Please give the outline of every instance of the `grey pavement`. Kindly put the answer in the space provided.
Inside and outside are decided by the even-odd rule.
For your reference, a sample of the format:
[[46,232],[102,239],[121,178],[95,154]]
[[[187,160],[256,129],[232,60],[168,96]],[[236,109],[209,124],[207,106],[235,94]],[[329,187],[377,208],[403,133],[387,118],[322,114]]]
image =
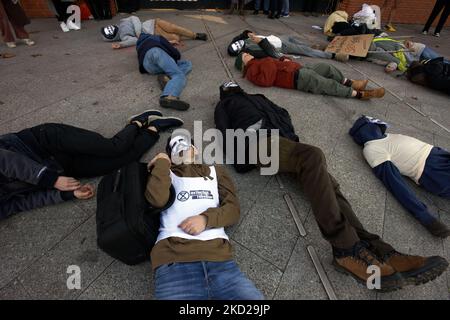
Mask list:
[[[401,207],[372,173],[362,156],[360,147],[353,142],[347,133],[353,122],[362,113],[386,119],[392,125],[391,132],[407,134],[450,150],[450,133],[432,122],[431,118],[450,129],[449,96],[409,83],[406,79],[384,73],[383,68],[363,61],[329,62],[337,66],[350,78],[370,77],[370,85],[383,84],[388,91],[383,99],[365,102],[310,94],[276,88],[257,88],[242,78],[233,66],[233,61],[226,53],[226,46],[233,36],[245,29],[251,29],[261,34],[291,34],[312,44],[326,44],[326,39],[313,25],[323,25],[325,17],[303,17],[298,14],[286,19],[270,20],[261,15],[243,18],[212,11],[139,11],[140,18],[160,17],[203,33],[208,26],[234,78],[250,93],[262,93],[289,111],[298,134],[303,142],[319,146],[326,154],[330,171],[337,179],[360,219],[369,231],[378,233],[400,251],[411,254],[430,255],[438,254],[450,259],[450,240],[435,239]],[[158,108],[159,89],[155,77],[138,73],[135,48],[112,50],[109,44],[101,41],[99,29],[109,21],[84,21],[80,32],[62,33],[55,19],[34,19],[29,28],[37,45],[31,48],[22,46],[10,51],[0,43],[0,52],[13,52],[17,57],[0,60],[0,135],[45,122],[59,122],[80,126],[110,136],[123,127],[128,116],[149,108]],[[449,299],[450,271],[431,283],[418,287],[409,287],[390,294],[371,292],[350,278],[335,271],[331,265],[331,247],[321,236],[308,202],[292,177],[281,175],[283,190],[274,177],[260,176],[257,171],[240,176],[229,167],[237,186],[242,209],[240,222],[229,230],[239,266],[256,284],[268,299],[329,299],[306,249],[309,244],[315,247],[323,267],[339,299]],[[150,263],[129,267],[103,253],[96,245],[95,220],[95,199],[84,202],[77,201],[26,212],[0,222],[0,299],[153,299],[152,273]],[[227,74],[211,42],[186,41],[181,53],[194,64],[182,97],[192,104],[188,112],[162,111],[184,118],[187,129],[192,129],[194,120],[202,120],[204,128],[213,127],[213,111],[218,99],[219,85],[227,80]],[[420,35],[421,25],[398,25],[397,35],[411,35],[450,58],[450,29],[444,29],[441,39]],[[450,202],[429,194],[410,183],[421,199],[450,226]],[[283,197],[286,192],[290,194],[307,232],[307,237],[301,237]],[[68,265],[80,265],[82,280],[80,290],[68,290],[66,285]],[[168,133],[142,159],[147,160],[163,149]],[[303,57],[298,61],[311,64],[320,60]]]

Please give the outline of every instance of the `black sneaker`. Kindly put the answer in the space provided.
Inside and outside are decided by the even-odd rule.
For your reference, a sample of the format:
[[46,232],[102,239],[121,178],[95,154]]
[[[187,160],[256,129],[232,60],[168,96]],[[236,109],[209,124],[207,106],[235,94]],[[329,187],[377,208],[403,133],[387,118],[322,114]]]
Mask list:
[[206,41],[207,39],[207,34],[203,33],[197,33],[195,39],[195,40],[199,40]]
[[269,15],[269,11],[268,10],[264,10],[263,13],[265,15]]
[[161,132],[166,130],[172,127],[179,127],[183,125],[185,123],[180,118],[174,117],[164,117],[155,115],[149,117],[149,127],[153,127],[152,126],[156,128],[158,132]]
[[150,116],[162,116],[162,114],[160,111],[156,110],[146,110],[140,114],[134,115],[127,119],[130,124],[132,123],[136,123],[141,127],[147,127],[148,125],[148,120]]
[[253,15],[258,15],[259,14],[259,10],[254,10],[253,13]]
[[450,231],[447,226],[440,221],[439,220],[435,220],[429,225],[425,225],[425,228],[432,234],[437,237],[444,238],[446,238],[450,236]]
[[170,77],[164,74],[159,74],[157,77],[158,82],[160,86],[160,89],[163,90],[164,90],[164,89],[166,85],[170,80]]
[[161,97],[159,103],[160,101],[160,106],[166,108],[171,108],[177,110],[184,111],[188,109],[189,109],[190,105],[188,103],[178,99],[170,99],[167,97]]

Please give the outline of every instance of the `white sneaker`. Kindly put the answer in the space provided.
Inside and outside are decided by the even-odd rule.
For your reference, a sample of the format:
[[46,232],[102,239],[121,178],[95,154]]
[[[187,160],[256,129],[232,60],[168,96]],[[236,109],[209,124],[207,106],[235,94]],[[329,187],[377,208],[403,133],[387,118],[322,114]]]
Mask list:
[[433,36],[438,37],[440,37],[440,33],[434,33]]
[[65,22],[61,22],[60,26],[63,32],[69,32],[70,30],[66,24]]
[[16,48],[16,43],[14,42],[6,42],[7,47],[12,48]]
[[26,39],[22,39],[22,40],[26,45],[30,46],[34,46],[35,44],[36,43],[32,40],[28,38]]
[[77,30],[77,31],[81,29],[79,26],[72,21],[68,21],[67,24],[68,28],[73,30]]

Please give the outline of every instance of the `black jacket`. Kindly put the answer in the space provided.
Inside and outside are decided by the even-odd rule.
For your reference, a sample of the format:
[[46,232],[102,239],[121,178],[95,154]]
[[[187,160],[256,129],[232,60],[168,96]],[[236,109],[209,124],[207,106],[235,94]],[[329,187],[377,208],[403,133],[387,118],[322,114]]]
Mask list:
[[[295,141],[299,141],[299,137],[296,135],[295,130],[292,124],[290,115],[285,109],[278,106],[261,94],[248,94],[244,92],[230,94],[223,97],[217,105],[215,109],[215,120],[216,128],[220,130],[225,140],[226,140],[226,129],[240,129],[245,130],[262,119],[261,129],[279,129],[280,136]],[[246,164],[237,164],[235,151],[234,167],[239,172],[246,172],[254,168],[256,165]],[[246,145],[246,151],[248,154],[248,145]],[[224,150],[226,145],[224,140]],[[248,162],[247,154],[246,158]]]
[[5,218],[15,213],[61,202],[65,200],[73,199],[73,192],[61,192],[52,188],[58,177],[63,171],[59,164],[40,147],[30,128],[17,133],[0,136],[0,219]]
[[146,54],[150,49],[157,47],[163,50],[171,57],[176,61],[180,60],[181,56],[180,52],[165,38],[161,36],[151,35],[142,32],[136,44],[136,48],[138,56],[139,68],[140,73],[148,73],[143,66],[143,62]]

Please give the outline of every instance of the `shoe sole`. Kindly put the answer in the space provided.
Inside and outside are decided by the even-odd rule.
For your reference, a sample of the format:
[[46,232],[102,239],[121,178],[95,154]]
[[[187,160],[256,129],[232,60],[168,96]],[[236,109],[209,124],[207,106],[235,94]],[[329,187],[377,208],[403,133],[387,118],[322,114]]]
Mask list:
[[142,114],[146,112],[154,112],[159,114],[154,114],[159,116],[161,117],[163,116],[161,112],[157,110],[153,109],[148,109],[150,110],[146,110],[138,114],[133,115],[128,118],[127,121],[130,122],[131,122],[131,118],[132,120],[133,118]]
[[437,259],[434,263],[423,268],[409,272],[405,272],[401,273],[402,277],[405,279],[406,285],[420,285],[434,280],[445,272],[448,267],[449,263],[444,259]]
[[179,126],[184,125],[184,121],[180,118],[171,116],[166,117],[164,116],[160,116],[156,119],[148,121],[150,122],[156,120],[164,120],[173,119],[177,120],[181,122],[181,125]]
[[183,106],[165,105],[164,102],[160,102],[160,106],[164,108],[173,109],[180,111],[184,111],[188,110],[190,106]]
[[[391,276],[385,277],[384,277],[382,285],[382,288],[378,289],[373,289],[379,292],[389,292],[396,291],[402,289],[405,284],[403,279],[400,276],[400,279],[397,273]],[[365,285],[363,286],[367,288],[367,281],[360,278],[341,266],[334,260],[333,260],[332,264],[337,271],[346,275],[350,276],[354,279],[360,284]]]

